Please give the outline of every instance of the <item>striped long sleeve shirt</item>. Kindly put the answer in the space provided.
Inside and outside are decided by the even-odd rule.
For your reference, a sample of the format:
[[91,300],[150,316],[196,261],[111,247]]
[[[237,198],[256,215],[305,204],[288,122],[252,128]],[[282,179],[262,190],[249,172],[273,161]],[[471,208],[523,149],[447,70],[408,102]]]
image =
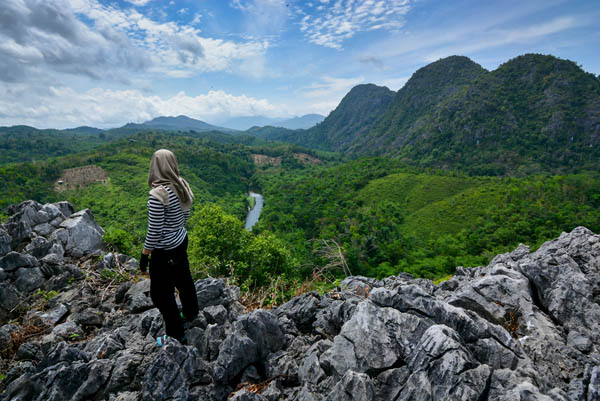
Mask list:
[[151,195],[150,196],[147,204],[148,208],[148,230],[144,244],[144,248],[150,250],[157,249],[173,249],[182,243],[186,236],[187,232],[184,226],[188,219],[190,214],[190,210],[184,211],[181,206],[178,197],[171,188],[165,186],[169,195],[169,202],[168,206],[164,206],[158,199]]

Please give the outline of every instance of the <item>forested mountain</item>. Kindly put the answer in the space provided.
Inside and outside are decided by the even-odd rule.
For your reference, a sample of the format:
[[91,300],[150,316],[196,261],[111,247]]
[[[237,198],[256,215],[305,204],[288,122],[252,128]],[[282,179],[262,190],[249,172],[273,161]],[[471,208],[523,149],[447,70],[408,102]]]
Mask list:
[[193,119],[183,115],[175,117],[158,117],[146,122],[139,124],[129,123],[122,127],[128,129],[157,129],[169,131],[195,131],[199,132],[210,131],[214,131],[231,132],[236,130],[228,128],[220,127],[209,124],[200,120]]
[[21,126],[4,127],[0,127],[0,165],[7,163],[17,162],[42,160],[49,157],[66,155],[75,152],[91,149],[105,142],[106,136],[102,130],[92,129],[82,129],[83,127],[67,130],[46,129],[40,130],[29,126],[19,125]]
[[272,118],[264,116],[243,116],[230,118],[220,123],[220,125],[238,130],[248,130],[253,128],[270,126],[291,129],[307,129],[321,122],[325,117],[318,114],[309,114],[288,119],[284,118]]
[[291,118],[272,125],[289,129],[306,129],[310,128],[323,121],[325,117],[319,114],[308,114],[298,117]]
[[320,124],[304,132],[281,132],[265,136],[270,139],[287,141],[307,146],[359,155],[386,155],[399,157],[410,164],[460,170],[473,174],[503,175],[510,174],[523,175],[542,172],[562,172],[598,169],[600,154],[598,147],[600,139],[600,79],[584,71],[573,62],[543,55],[527,54],[508,61],[490,73],[466,57],[451,56],[419,69],[397,94],[373,85],[359,85],[351,90],[332,113]]
[[394,92],[385,87],[381,87],[371,84],[355,86],[342,100],[336,109],[322,122],[310,129],[303,131],[297,131],[273,130],[269,132],[264,130],[260,131],[261,136],[267,139],[288,142],[324,150],[344,151],[351,142],[366,134],[377,120],[388,108],[394,96]]

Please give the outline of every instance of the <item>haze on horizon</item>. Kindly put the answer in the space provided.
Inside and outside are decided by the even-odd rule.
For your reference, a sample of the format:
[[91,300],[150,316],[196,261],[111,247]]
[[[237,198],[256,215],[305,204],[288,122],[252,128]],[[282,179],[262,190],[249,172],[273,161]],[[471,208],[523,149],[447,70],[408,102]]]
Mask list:
[[24,124],[42,128],[64,128],[87,125],[103,128],[120,126],[128,122],[143,122],[158,116],[184,115],[214,124],[236,116],[292,117],[310,113],[327,115],[353,86],[371,82],[397,91],[417,69],[435,60],[455,54],[467,56],[490,71],[511,58],[526,53],[550,54],[577,62],[585,71],[600,75],[600,3],[595,0],[508,1],[486,2],[467,0],[448,2],[425,0],[204,0],[2,0],[0,11],[0,126]]

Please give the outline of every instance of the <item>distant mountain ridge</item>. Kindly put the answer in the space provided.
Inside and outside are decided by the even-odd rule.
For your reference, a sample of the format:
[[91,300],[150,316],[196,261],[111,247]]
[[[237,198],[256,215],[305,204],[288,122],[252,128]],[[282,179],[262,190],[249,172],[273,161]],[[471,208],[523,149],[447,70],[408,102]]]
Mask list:
[[354,155],[386,155],[399,157],[410,163],[425,167],[456,168],[475,174],[527,174],[543,172],[561,173],[581,169],[594,169],[600,167],[600,79],[584,71],[573,62],[546,55],[527,54],[508,61],[493,71],[488,71],[466,57],[454,56],[439,60],[416,71],[403,88],[396,93],[374,85],[360,85],[352,89],[322,123],[305,131],[276,131],[262,136],[266,139],[284,141],[320,149],[343,152]]
[[279,127],[289,129],[308,129],[323,121],[326,117],[319,114],[308,114],[298,117],[294,117],[289,119],[281,118],[273,118],[262,116],[244,116],[231,118],[220,123],[223,126],[244,131],[256,127],[265,127],[269,126],[274,127]]
[[133,123],[129,123],[120,128],[129,129],[156,129],[172,131],[195,131],[199,132],[212,131],[231,132],[235,130],[229,128],[221,127],[209,124],[203,121],[194,119],[183,115],[176,116],[178,117],[166,116],[158,117],[140,124]]

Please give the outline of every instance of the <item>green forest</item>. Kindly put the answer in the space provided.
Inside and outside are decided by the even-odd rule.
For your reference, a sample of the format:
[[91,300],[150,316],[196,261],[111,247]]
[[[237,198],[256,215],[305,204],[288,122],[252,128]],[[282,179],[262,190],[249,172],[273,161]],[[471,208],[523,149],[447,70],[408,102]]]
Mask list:
[[[453,274],[457,266],[485,266],[496,254],[509,252],[522,243],[534,248],[580,225],[600,233],[600,182],[598,148],[600,80],[574,63],[549,56],[527,55],[514,58],[490,73],[463,56],[443,59],[419,69],[398,93],[373,85],[357,85],[322,123],[308,130],[289,130],[271,127],[255,128],[232,135],[222,132],[166,131],[123,127],[104,131],[84,126],[73,130],[39,130],[24,126],[0,128],[0,221],[7,219],[7,206],[30,199],[45,203],[68,199],[77,209],[90,208],[99,224],[105,229],[108,249],[138,256],[146,231],[147,174],[151,156],[158,148],[170,148],[179,159],[181,175],[188,180],[196,196],[189,225],[191,267],[196,277],[222,276],[246,290],[273,289],[270,300],[281,300],[300,288],[328,288],[346,275],[363,275],[380,278],[404,272],[438,281]],[[106,180],[57,192],[54,187],[66,168],[97,165],[106,173]],[[244,229],[244,219],[251,204],[248,190],[262,193],[266,202],[260,220],[251,232]]]
[[[484,266],[496,254],[510,251],[522,242],[534,248],[579,224],[600,232],[600,176],[593,172],[564,175],[539,175],[522,178],[510,177],[469,176],[461,172],[418,168],[407,165],[398,159],[373,157],[345,160],[339,155],[311,151],[292,145],[278,144],[251,146],[162,133],[142,133],[105,144],[91,150],[34,163],[11,163],[0,166],[0,181],[5,189],[0,199],[3,211],[9,204],[32,198],[43,203],[67,199],[78,209],[89,208],[106,232],[105,240],[111,248],[135,256],[139,254],[146,231],[147,171],[152,153],[159,148],[169,148],[177,154],[182,175],[191,183],[196,199],[188,227],[190,234],[190,258],[195,276],[224,276],[246,289],[278,285],[281,291],[272,297],[284,297],[308,281],[314,286],[332,283],[348,274],[384,277],[402,272],[437,280],[452,274],[456,266]],[[54,192],[54,183],[64,169],[91,164],[99,166],[108,174],[108,181],[61,192]],[[261,192],[265,198],[265,206],[259,222],[251,232],[244,230],[243,222],[249,206],[248,189]],[[279,164],[254,165],[253,153],[282,158]],[[320,164],[302,163],[293,156],[298,152],[309,152]]]

